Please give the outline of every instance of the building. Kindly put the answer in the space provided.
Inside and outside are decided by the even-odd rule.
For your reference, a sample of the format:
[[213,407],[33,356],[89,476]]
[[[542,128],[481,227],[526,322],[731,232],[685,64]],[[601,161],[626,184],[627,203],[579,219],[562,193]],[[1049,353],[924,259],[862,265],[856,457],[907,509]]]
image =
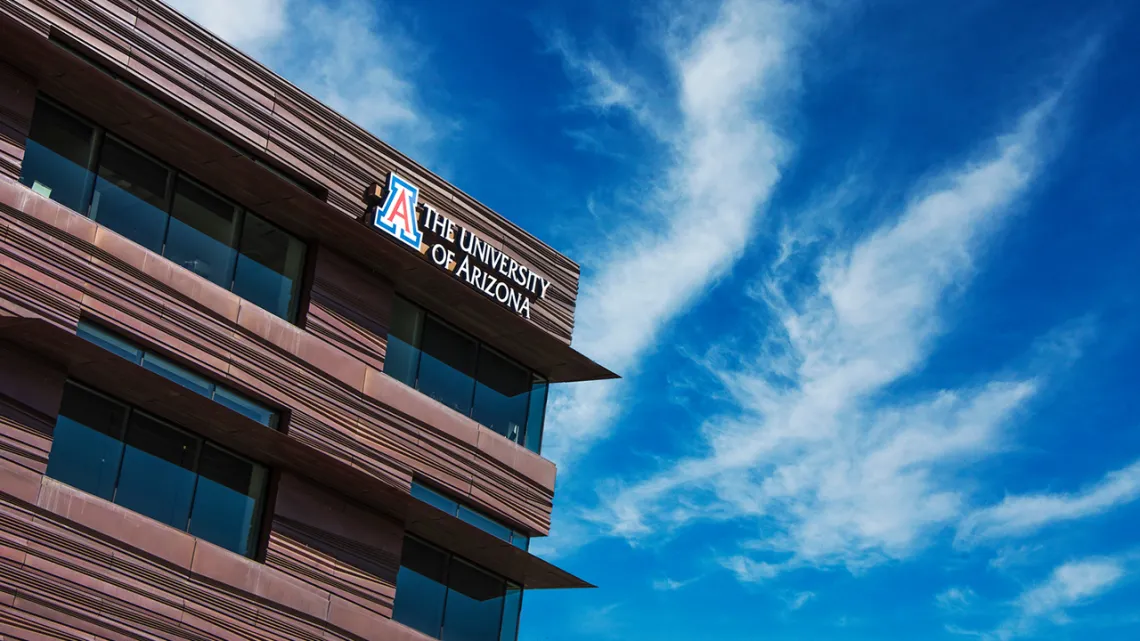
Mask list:
[[589,587],[586,582],[528,553],[530,539],[549,534],[556,467],[540,455],[548,385],[615,376],[570,347],[579,270],[573,262],[156,0],[0,0],[0,639],[428,639],[494,641],[514,639],[526,590]]

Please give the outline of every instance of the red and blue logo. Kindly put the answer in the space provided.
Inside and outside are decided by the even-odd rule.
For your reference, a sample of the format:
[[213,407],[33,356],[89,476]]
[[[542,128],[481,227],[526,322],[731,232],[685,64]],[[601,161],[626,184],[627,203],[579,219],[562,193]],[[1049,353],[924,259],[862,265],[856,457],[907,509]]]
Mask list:
[[422,233],[419,229],[417,219],[417,210],[418,188],[402,179],[393,172],[390,174],[386,198],[382,206],[378,209],[374,218],[374,226],[386,232],[417,251],[421,249]]

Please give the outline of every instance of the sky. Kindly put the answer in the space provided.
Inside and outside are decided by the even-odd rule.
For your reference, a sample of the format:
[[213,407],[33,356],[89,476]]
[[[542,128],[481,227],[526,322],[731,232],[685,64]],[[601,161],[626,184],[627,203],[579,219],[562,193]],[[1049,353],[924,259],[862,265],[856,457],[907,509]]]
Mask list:
[[480,0],[174,0],[188,15],[583,265],[574,347],[624,375],[622,381],[561,386],[551,399],[544,453],[560,465],[553,534],[531,550],[601,587],[594,590],[526,593],[521,641],[693,639],[833,641],[1073,639],[1140,639],[1140,305],[1140,81],[1140,6],[1128,1],[862,0]]

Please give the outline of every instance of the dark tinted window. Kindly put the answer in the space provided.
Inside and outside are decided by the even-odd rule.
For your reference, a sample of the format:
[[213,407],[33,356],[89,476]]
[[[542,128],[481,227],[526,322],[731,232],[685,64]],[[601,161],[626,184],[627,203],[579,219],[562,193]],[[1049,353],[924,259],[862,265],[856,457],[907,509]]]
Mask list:
[[90,216],[95,220],[156,253],[161,253],[168,219],[165,211],[171,175],[165,167],[115,140],[109,138],[103,143],[95,188],[90,207]]
[[417,385],[422,392],[464,414],[468,414],[471,410],[474,388],[474,378],[478,346],[474,340],[429,317],[424,320],[420,365]]
[[144,247],[290,321],[295,317],[305,259],[305,244],[278,227],[240,208],[237,204],[195,182],[92,125],[41,99],[37,104],[23,163],[20,181],[42,195],[53,198]]
[[164,254],[172,261],[223,287],[229,287],[232,282],[237,251],[234,247],[237,234],[238,210],[235,205],[185,179],[180,179],[175,191]]
[[533,383],[528,403],[528,414],[526,426],[525,443],[526,448],[536,453],[541,453],[541,448],[548,391],[548,383],[544,380],[536,377]]
[[136,364],[142,364],[145,368],[252,419],[270,427],[276,427],[278,422],[278,413],[208,379],[174,363],[152,352],[148,352],[121,337],[82,319],[78,324],[77,335]]
[[69,384],[65,388],[60,411],[55,428],[46,473],[50,477],[108,500],[112,499],[123,449],[122,439],[127,415],[127,407],[85,389]]
[[508,584],[504,601],[503,619],[501,632],[499,637],[500,641],[515,641],[518,633],[518,625],[521,612],[522,598],[522,589],[512,584]]
[[93,160],[96,132],[94,128],[42,101],[37,101],[31,128],[22,163],[20,182],[40,194],[76,211],[83,211],[86,207],[87,193],[94,178],[93,174],[88,170]]
[[541,447],[548,382],[526,368],[428,314],[421,308],[397,295],[393,304],[384,369],[385,373],[472,418],[478,422],[537,453]]
[[393,619],[432,637],[439,638],[441,629],[446,591],[445,583],[448,558],[446,554],[412,539],[405,539],[397,582],[397,588],[393,611]]
[[202,450],[198,468],[200,476],[194,498],[189,530],[191,534],[208,540],[240,554],[247,555],[253,551],[254,542],[254,525],[258,519],[264,485],[263,468],[208,444]]
[[448,595],[443,627],[442,641],[499,641],[499,636],[506,582],[454,558],[448,569]]
[[234,293],[283,318],[291,319],[294,314],[305,263],[305,246],[302,242],[275,226],[248,212],[245,217],[236,274],[233,289]]
[[464,506],[459,506],[456,516],[462,520],[471,524],[506,541],[511,541],[511,529],[487,517]]
[[168,425],[134,411],[127,430],[125,450],[115,498],[116,503],[174,527],[185,530],[187,526],[196,477],[193,470],[198,452],[198,440]]
[[472,416],[476,421],[517,442],[520,440],[527,418],[528,402],[532,376],[530,372],[490,350],[485,348],[479,354],[475,396]]
[[432,637],[448,641],[515,641],[522,593],[519,587],[451,555],[412,538],[405,538],[392,619]]
[[384,371],[390,376],[410,386],[415,386],[418,367],[419,367],[421,337],[424,315],[423,310],[400,297],[394,297],[390,327],[384,365]]
[[252,555],[266,482],[266,468],[214,446],[193,435],[70,382],[66,385],[62,406],[53,437],[47,473],[51,477],[180,529],[188,529],[193,535],[241,554]]

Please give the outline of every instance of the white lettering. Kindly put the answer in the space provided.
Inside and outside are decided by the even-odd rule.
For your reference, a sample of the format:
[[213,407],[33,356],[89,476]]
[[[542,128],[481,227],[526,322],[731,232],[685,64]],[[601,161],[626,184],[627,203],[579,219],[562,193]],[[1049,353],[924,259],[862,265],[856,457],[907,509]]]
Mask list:
[[501,303],[507,303],[511,296],[511,291],[509,286],[503,282],[498,282],[495,291],[495,298]]
[[457,278],[458,277],[464,278],[467,282],[471,283],[469,260],[467,256],[464,256],[460,265],[455,273]]
[[449,253],[450,253],[442,244],[434,244],[431,248],[431,257],[434,263],[440,266],[446,267],[448,263]]
[[464,228],[460,228],[460,238],[459,242],[461,250],[468,254],[474,254],[473,249],[475,242],[477,239],[473,233]]
[[525,318],[530,319],[530,300],[524,297],[523,296],[522,301],[518,312],[522,314]]
[[551,285],[551,281],[548,281],[544,279],[540,279],[541,281],[541,293],[539,294],[540,298],[545,299],[547,295],[548,290]]
[[443,217],[435,210],[431,207],[427,205],[428,225],[432,233],[439,235],[442,235],[446,227],[447,219]]

